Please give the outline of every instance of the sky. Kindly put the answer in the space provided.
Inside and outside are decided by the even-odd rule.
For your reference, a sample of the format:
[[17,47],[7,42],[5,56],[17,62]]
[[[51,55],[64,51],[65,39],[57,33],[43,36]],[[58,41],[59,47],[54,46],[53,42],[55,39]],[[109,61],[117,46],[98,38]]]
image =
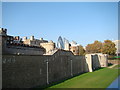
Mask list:
[[2,5],[2,26],[3,28],[7,28],[7,33],[10,35],[16,36],[20,36],[22,37],[26,36],[29,38],[32,34],[37,39],[41,38],[41,37],[48,41],[52,40],[55,42],[57,42],[59,36],[64,37],[70,42],[73,40],[77,42],[79,44],[83,46],[85,46],[88,44],[92,43],[96,40],[103,42],[103,41],[108,39],[111,40],[117,40],[118,38],[118,2],[15,2],[3,2]]

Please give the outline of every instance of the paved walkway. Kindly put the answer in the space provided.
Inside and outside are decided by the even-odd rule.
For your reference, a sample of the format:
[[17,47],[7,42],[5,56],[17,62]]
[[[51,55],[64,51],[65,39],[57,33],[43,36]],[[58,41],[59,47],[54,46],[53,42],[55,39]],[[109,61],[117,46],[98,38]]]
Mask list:
[[119,90],[120,90],[120,82],[119,84],[120,80],[120,76],[114,80],[108,87],[106,90],[109,90],[111,88],[115,88]]
[[116,66],[117,65],[119,64],[113,64],[113,65],[108,67],[108,68],[112,68]]

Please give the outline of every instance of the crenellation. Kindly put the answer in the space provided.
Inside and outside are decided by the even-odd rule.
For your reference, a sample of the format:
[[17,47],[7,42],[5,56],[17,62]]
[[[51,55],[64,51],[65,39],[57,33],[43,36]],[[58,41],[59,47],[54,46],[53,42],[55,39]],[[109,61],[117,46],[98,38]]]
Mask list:
[[0,35],[4,35],[3,36],[7,35],[7,29],[4,28],[0,28]]

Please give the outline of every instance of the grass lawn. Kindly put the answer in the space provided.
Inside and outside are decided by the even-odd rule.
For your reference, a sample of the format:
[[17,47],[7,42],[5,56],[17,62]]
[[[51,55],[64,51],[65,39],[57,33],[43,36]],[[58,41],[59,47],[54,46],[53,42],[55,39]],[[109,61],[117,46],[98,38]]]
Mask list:
[[97,70],[93,72],[90,72],[82,74],[73,78],[67,80],[63,82],[53,86],[47,88],[107,88],[112,82],[114,80],[118,77],[118,69],[114,68],[103,68],[98,70]]

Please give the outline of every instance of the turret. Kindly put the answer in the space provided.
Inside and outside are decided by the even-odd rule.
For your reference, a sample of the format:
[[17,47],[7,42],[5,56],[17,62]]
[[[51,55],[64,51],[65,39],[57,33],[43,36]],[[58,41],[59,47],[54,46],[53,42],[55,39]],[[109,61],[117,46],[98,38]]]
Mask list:
[[4,52],[4,50],[6,46],[7,36],[7,29],[3,28],[0,28],[0,48],[2,51],[2,55]]
[[27,39],[27,37],[23,37],[23,41],[26,41]]
[[7,35],[7,29],[3,28],[0,28],[0,35]]
[[34,36],[30,36],[30,40],[34,40]]
[[40,38],[41,42],[43,39],[44,38]]

